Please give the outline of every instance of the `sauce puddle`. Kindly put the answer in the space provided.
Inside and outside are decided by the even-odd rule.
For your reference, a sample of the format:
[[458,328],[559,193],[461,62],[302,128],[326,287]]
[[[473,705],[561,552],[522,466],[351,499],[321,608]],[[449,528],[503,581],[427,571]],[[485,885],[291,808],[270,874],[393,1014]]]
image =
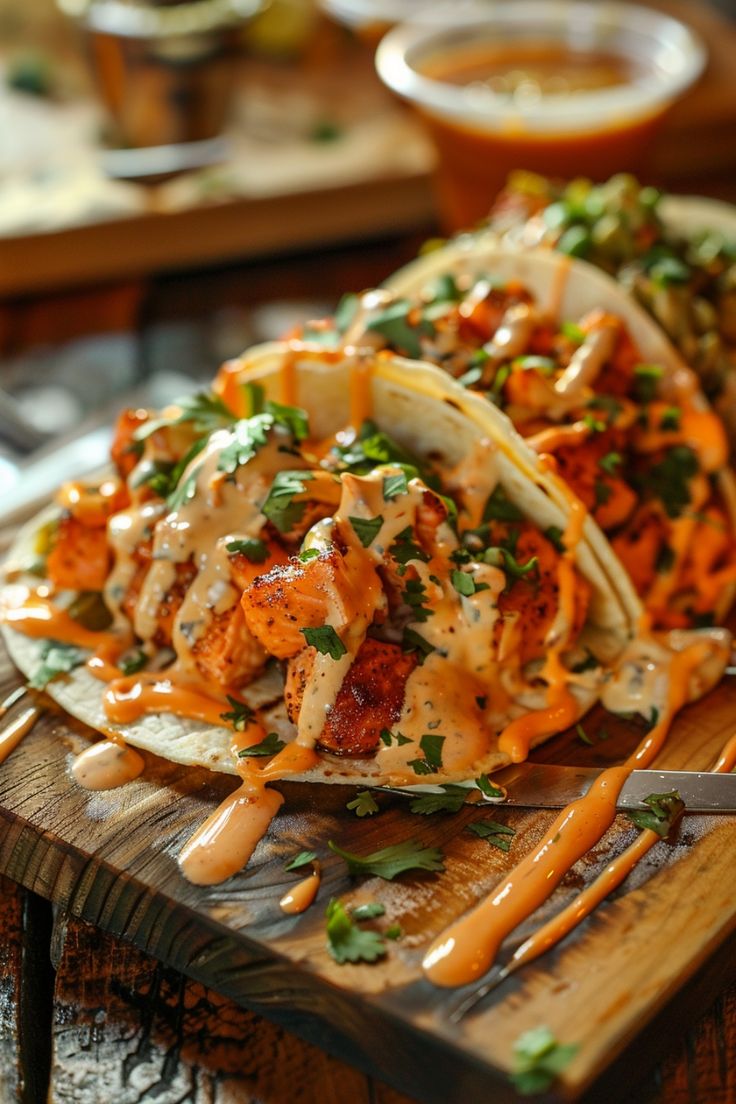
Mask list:
[[94,744],[75,758],[71,771],[76,782],[84,789],[95,791],[117,788],[138,777],[144,769],[144,760],[139,753],[123,744],[105,740]]
[[320,886],[321,876],[319,865],[315,863],[312,872],[283,896],[279,902],[279,906],[283,912],[289,915],[297,915],[303,913],[314,901]]

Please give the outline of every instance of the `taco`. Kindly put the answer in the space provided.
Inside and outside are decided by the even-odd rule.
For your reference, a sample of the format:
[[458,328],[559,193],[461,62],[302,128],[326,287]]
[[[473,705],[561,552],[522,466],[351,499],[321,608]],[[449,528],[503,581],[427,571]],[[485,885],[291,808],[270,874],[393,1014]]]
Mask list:
[[736,209],[713,200],[664,195],[627,174],[620,174],[599,185],[581,178],[567,183],[550,181],[533,173],[514,172],[495,202],[481,237],[500,236],[504,242],[526,246],[545,246],[584,259],[609,273],[647,310],[699,377],[703,390],[727,425],[733,448],[736,437]]
[[3,594],[5,641],[18,666],[40,686],[46,672],[48,691],[64,708],[93,727],[173,760],[236,774],[272,760],[271,773],[323,781],[430,782],[475,778],[571,724],[596,700],[600,684],[636,633],[637,599],[616,589],[609,564],[589,545],[582,518],[530,454],[519,464],[513,433],[487,419],[484,400],[453,383],[435,368],[371,354],[348,356],[275,345],[261,348],[223,369],[212,391],[154,416],[145,410],[123,414],[112,448],[117,473],[89,485],[65,485],[55,508],[28,528],[12,553]]
[[[644,311],[606,275],[586,263],[545,250],[521,251],[465,238],[413,262],[389,280],[386,288],[350,299],[333,322],[310,324],[304,334],[314,340],[390,350],[437,363],[463,386],[484,396],[488,418],[503,410],[532,450],[546,457],[596,522],[586,533],[600,561],[608,563],[620,593],[630,579],[657,628],[691,628],[721,622],[732,604],[736,574],[736,496],[724,426],[708,405],[695,377]],[[608,541],[623,567],[612,566]]]

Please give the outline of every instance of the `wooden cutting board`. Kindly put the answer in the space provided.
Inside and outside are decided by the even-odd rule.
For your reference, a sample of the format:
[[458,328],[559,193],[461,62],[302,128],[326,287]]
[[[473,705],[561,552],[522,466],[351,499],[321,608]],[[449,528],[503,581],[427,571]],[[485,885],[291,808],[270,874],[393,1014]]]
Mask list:
[[[503,985],[457,1027],[448,1018],[459,994],[434,988],[421,977],[420,960],[430,940],[453,919],[491,890],[498,878],[539,839],[554,813],[493,809],[492,817],[517,829],[508,856],[463,829],[489,813],[468,808],[455,815],[413,816],[399,798],[381,797],[381,814],[361,820],[344,807],[354,794],[350,788],[284,784],[287,803],[245,872],[216,888],[191,887],[178,873],[176,855],[192,831],[235,785],[235,780],[148,757],[143,777],[116,791],[90,793],[75,786],[68,771],[72,756],[86,745],[90,731],[61,715],[45,715],[0,770],[0,871],[76,915],[131,941],[170,964],[429,1104],[516,1099],[508,1081],[514,1039],[530,1028],[547,1024],[559,1041],[580,1046],[550,1099],[620,1100],[681,1027],[736,974],[731,936],[736,925],[733,867],[736,816],[687,816],[675,840],[659,843],[619,892],[560,947]],[[351,905],[375,899],[386,905],[380,928],[399,922],[405,934],[376,965],[337,965],[325,949],[324,908],[332,895]],[[736,684],[727,680],[707,698],[680,715],[658,767],[707,769],[732,731],[736,717]],[[395,883],[346,877],[344,863],[326,848],[327,839],[363,854],[410,837],[444,849],[445,874],[405,874]],[[599,712],[585,721],[592,748],[571,733],[547,744],[537,759],[603,765],[618,760],[639,741],[643,728]],[[325,872],[317,904],[300,918],[284,917],[276,902],[300,875],[286,872],[283,865],[304,847],[318,851]],[[596,850],[574,868],[536,920],[570,900],[636,833],[625,817],[620,817]],[[21,681],[4,653],[0,657],[0,694]]]

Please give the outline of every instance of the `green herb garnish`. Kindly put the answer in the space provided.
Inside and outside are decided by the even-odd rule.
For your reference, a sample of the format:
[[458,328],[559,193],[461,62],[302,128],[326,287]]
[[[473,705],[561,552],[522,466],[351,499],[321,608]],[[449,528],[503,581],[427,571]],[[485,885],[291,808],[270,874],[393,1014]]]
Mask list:
[[312,851],[302,851],[285,865],[285,870],[288,871],[299,869],[313,862],[316,858],[316,852]]
[[339,963],[366,961],[374,962],[386,953],[385,943],[376,931],[362,929],[356,924],[338,898],[331,898],[326,910],[327,924],[327,948],[334,959]]
[[250,562],[259,564],[265,562],[269,553],[267,544],[262,540],[258,538],[247,537],[228,542],[225,547],[227,552],[231,555],[240,554],[244,555]]
[[256,716],[254,710],[245,703],[230,695],[226,695],[228,703],[232,706],[230,711],[223,712],[220,716],[221,719],[232,726],[235,731],[243,732]]
[[348,516],[348,520],[351,524],[363,547],[368,547],[376,537],[382,526],[384,520],[382,515],[378,515],[372,518],[366,519],[352,516]]
[[442,768],[442,749],[446,738],[436,733],[428,733],[421,736],[419,743],[424,758],[409,761],[407,765],[417,774],[424,775],[433,773]]
[[305,627],[300,630],[308,645],[315,647],[320,654],[328,655],[334,660],[338,660],[347,653],[347,649],[333,627],[329,625],[314,627]]
[[638,828],[651,830],[662,838],[667,838],[674,824],[684,811],[685,805],[676,789],[667,793],[659,794],[653,793],[643,799],[643,803],[650,807],[646,810],[627,810],[626,815]]
[[373,795],[370,790],[363,790],[358,793],[355,798],[346,804],[347,809],[353,811],[360,818],[373,815],[379,812],[379,807]]
[[523,1095],[533,1095],[545,1092],[568,1065],[578,1050],[577,1044],[560,1045],[550,1030],[543,1026],[525,1032],[515,1042],[513,1047],[514,1061],[514,1071],[510,1078],[517,1092]]
[[426,847],[416,840],[407,840],[363,856],[345,851],[332,841],[328,841],[328,847],[346,861],[350,875],[368,874],[391,880],[408,870],[423,870],[433,872],[443,872],[442,851],[436,848]]
[[411,800],[409,808],[411,813],[421,815],[433,815],[439,812],[456,813],[463,807],[469,793],[468,788],[453,784],[444,784],[442,787],[443,793],[431,793],[419,795]]
[[466,829],[477,836],[503,852],[509,851],[515,830],[494,820],[484,820],[475,822],[466,825]]
[[313,479],[312,473],[307,471],[287,470],[276,473],[268,495],[261,508],[262,513],[275,525],[279,532],[287,533],[300,521],[306,508],[306,502],[295,502],[294,498],[306,491],[307,483]]
[[286,746],[284,741],[280,739],[276,732],[271,732],[260,743],[238,750],[238,758],[253,757],[270,757],[275,755],[279,752]]
[[77,647],[69,644],[53,641],[46,641],[41,649],[40,656],[41,664],[28,681],[28,686],[34,689],[42,690],[50,682],[62,675],[67,674],[85,662],[86,657],[84,652]]
[[135,652],[121,660],[119,666],[123,676],[127,677],[137,673],[145,667],[148,660],[148,656],[141,648]]

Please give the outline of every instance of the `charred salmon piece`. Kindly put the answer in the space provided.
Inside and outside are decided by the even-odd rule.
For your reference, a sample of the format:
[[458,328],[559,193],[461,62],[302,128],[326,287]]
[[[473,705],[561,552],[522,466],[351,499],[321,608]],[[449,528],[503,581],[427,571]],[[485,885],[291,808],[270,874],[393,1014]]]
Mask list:
[[656,504],[645,504],[636,511],[624,530],[613,538],[612,547],[628,573],[635,588],[639,594],[646,594],[655,581],[661,553],[668,548],[667,542],[670,525]]
[[[531,527],[524,527],[516,545],[515,558],[522,566],[535,556],[539,559],[536,569],[516,580],[512,580],[500,597],[498,603],[501,616],[493,628],[498,642],[504,627],[504,620],[515,614],[519,641],[519,658],[522,665],[532,660],[545,657],[548,650],[546,639],[558,612],[559,594],[558,570],[559,554],[543,535]],[[590,599],[590,587],[582,577],[578,577],[575,595],[574,623],[571,629],[573,634],[578,633],[585,620]]]
[[323,626],[336,610],[342,624],[348,624],[361,609],[363,588],[355,584],[360,581],[351,578],[345,559],[338,550],[333,548],[306,562],[293,559],[256,578],[243,594],[241,602],[248,628],[272,656],[286,660],[304,649],[305,641],[301,628]]
[[[159,647],[171,646],[174,621],[188,589],[197,573],[196,566],[190,561],[176,564],[176,580],[166,593],[158,607],[157,616],[158,626],[152,641]],[[134,623],[136,609],[142,587],[151,564],[151,551],[150,542],[145,542],[136,549],[134,556],[138,566],[121,603],[121,609],[130,622]]]
[[206,679],[214,682],[225,691],[234,690],[249,683],[261,671],[268,657],[266,652],[246,627],[244,616],[240,605],[236,604],[228,610],[214,615],[192,648],[198,669]]
[[[401,716],[407,680],[417,664],[415,653],[404,654],[399,646],[367,638],[361,646],[345,677],[318,741],[318,746],[334,755],[364,757],[374,754],[379,744],[381,731],[395,725]],[[285,699],[290,719],[297,724],[306,685],[313,667],[315,652],[313,648],[307,648],[289,661],[285,691]]]
[[50,580],[59,588],[81,591],[102,591],[110,569],[112,558],[105,529],[86,525],[70,515],[60,520],[54,545],[47,558],[46,569]]
[[121,477],[126,479],[137,463],[140,457],[141,446],[135,439],[135,431],[148,421],[148,412],[141,409],[127,409],[120,414],[116,424],[111,449],[111,457]]
[[261,539],[266,549],[266,557],[261,560],[253,560],[243,553],[233,553],[229,555],[230,568],[233,584],[236,588],[242,591],[249,587],[258,576],[267,573],[275,567],[285,565],[290,561],[287,552],[275,541],[262,535]]
[[601,527],[606,531],[623,524],[636,508],[638,497],[631,487],[617,474],[618,460],[626,446],[623,434],[609,430],[597,433],[580,444],[562,446],[554,451],[559,473],[579,498]]

